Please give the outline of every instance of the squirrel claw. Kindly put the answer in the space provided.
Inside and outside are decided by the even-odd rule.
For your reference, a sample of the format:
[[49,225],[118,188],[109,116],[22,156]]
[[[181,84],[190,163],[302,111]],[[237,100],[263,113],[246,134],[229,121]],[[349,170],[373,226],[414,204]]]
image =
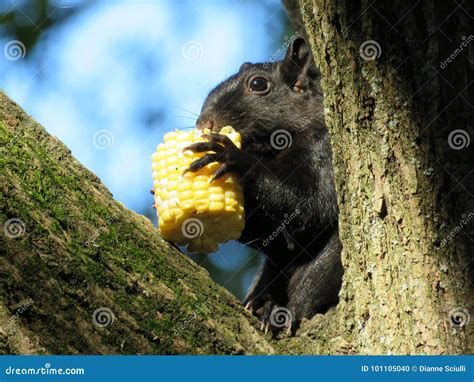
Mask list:
[[235,146],[235,145],[231,139],[227,136],[223,134],[215,133],[210,132],[212,133],[206,134],[208,133],[201,135],[205,138],[214,143],[218,143],[226,147],[227,146]]
[[234,144],[230,138],[225,135],[213,133],[208,134],[203,134],[203,137],[208,139],[208,142],[200,142],[194,143],[186,147],[182,151],[184,152],[189,150],[195,153],[206,153],[204,156],[192,162],[188,168],[183,172],[183,176],[187,172],[195,172],[210,163],[217,162],[221,164],[210,181],[218,179],[227,173],[233,171],[240,172],[239,168],[243,162],[243,152]]
[[230,171],[228,166],[224,163],[216,170],[213,176],[210,180],[209,182],[211,182],[222,177],[223,176],[228,172]]
[[264,334],[267,335],[270,328],[270,323],[267,323],[265,326]]
[[252,307],[252,302],[250,301],[248,301],[246,305],[244,307],[245,310],[252,314],[254,311]]
[[193,161],[189,166],[188,168],[184,170],[182,174],[183,176],[188,172],[195,172],[204,167],[208,164],[217,161],[217,157],[216,154],[207,154],[202,157]]

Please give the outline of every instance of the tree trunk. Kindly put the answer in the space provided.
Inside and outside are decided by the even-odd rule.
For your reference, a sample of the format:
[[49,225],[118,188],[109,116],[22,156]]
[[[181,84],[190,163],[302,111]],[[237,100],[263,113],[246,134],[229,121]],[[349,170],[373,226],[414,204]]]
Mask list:
[[[468,145],[472,132],[472,80],[468,75],[473,58],[474,36],[470,35],[472,3],[438,2],[415,2],[300,0],[300,14],[293,13],[293,18],[302,21],[311,44],[315,60],[322,73],[326,120],[331,136],[340,214],[340,231],[345,271],[340,303],[334,313],[312,323],[315,341],[305,344],[304,351],[334,353],[345,345],[358,354],[451,354],[468,353],[473,339],[473,321],[468,322],[474,299],[472,275],[474,234],[474,150]],[[442,62],[456,54],[449,64]],[[462,45],[464,51],[454,53]]]
[[[327,123],[331,134],[340,210],[340,227],[345,273],[339,306],[302,324],[296,336],[272,339],[255,329],[256,323],[230,294],[210,280],[207,273],[163,241],[149,221],[118,204],[94,175],[82,167],[59,141],[51,137],[4,95],[0,95],[0,219],[4,233],[0,237],[1,251],[0,266],[0,353],[118,354],[206,353],[375,354],[469,354],[469,339],[473,340],[473,320],[467,322],[473,301],[472,267],[474,210],[473,201],[473,153],[448,134],[460,128],[468,134],[470,98],[468,48],[442,71],[439,63],[451,55],[468,30],[469,11],[459,6],[451,13],[448,2],[436,10],[429,4],[370,3],[366,2],[303,0],[299,3],[289,1],[295,20],[303,20],[318,65],[322,71]],[[370,49],[360,49],[362,43],[374,39],[382,53],[373,61]],[[437,29],[441,22],[450,26]]]
[[0,92],[0,140],[1,148],[0,195],[1,247],[0,268],[0,353],[107,354],[239,353],[266,354],[274,352],[273,346],[254,327],[257,321],[248,315],[233,296],[210,279],[207,272],[165,242],[147,219],[128,210],[116,201],[96,176],[78,163],[63,144],[51,136],[4,95]]

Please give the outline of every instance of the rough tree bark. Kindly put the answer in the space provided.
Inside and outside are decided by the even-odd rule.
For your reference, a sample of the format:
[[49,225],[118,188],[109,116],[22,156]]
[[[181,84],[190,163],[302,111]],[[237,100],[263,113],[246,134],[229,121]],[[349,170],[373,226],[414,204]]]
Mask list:
[[0,217],[2,231],[0,237],[0,353],[106,354],[243,353],[273,353],[275,348],[251,325],[256,323],[243,309],[235,298],[209,278],[208,273],[165,242],[147,219],[128,210],[116,201],[96,176],[77,162],[63,144],[51,136],[0,91]]
[[[312,323],[314,330],[310,330],[317,340],[305,345],[308,352],[337,352],[340,345],[348,345],[353,352],[361,354],[454,354],[472,352],[473,329],[472,320],[468,323],[474,300],[472,274],[474,230],[474,150],[468,145],[472,134],[472,79],[469,75],[474,56],[474,37],[469,32],[472,25],[472,2],[350,1],[301,0],[288,2],[293,18],[303,26],[310,41],[316,62],[322,73],[326,119],[331,136],[340,210],[340,234],[343,245],[344,283],[340,296],[341,301],[334,313]],[[463,327],[457,325],[456,315],[462,316]]]
[[[471,106],[468,56],[458,56],[445,72],[438,69],[440,62],[451,54],[467,30],[470,10],[458,7],[451,13],[448,2],[439,9],[425,3],[369,2],[305,0],[289,2],[295,20],[302,20],[324,79],[326,116],[333,143],[345,272],[340,304],[329,312],[303,323],[296,336],[272,340],[255,330],[256,321],[245,313],[236,299],[209,279],[207,273],[166,244],[148,221],[119,205],[95,176],[81,166],[61,143],[51,137],[5,96],[0,96],[0,219],[4,233],[0,234],[0,353],[174,353],[451,354],[470,353],[469,339],[473,340],[473,320],[468,325],[456,325],[449,313],[455,309],[462,313],[472,311],[473,295],[468,263],[473,253],[473,201],[473,151],[452,149],[448,143],[449,132],[459,128],[467,131]],[[374,39],[381,47],[380,57],[371,61],[371,51],[359,50],[362,43]],[[448,22],[449,28],[436,30],[440,24]],[[463,212],[469,222],[459,225]]]

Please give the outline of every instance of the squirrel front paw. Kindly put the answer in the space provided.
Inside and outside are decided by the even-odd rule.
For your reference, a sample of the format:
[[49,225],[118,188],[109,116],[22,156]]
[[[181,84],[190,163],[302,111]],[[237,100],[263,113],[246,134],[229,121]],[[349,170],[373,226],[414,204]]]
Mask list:
[[290,310],[270,300],[262,301],[262,299],[253,299],[249,298],[244,303],[245,308],[254,314],[261,322],[260,330],[265,332],[266,335],[270,331],[273,335],[284,329],[287,329],[287,334],[291,333],[294,321],[294,316]]
[[201,152],[211,152],[196,160],[192,162],[185,172],[195,172],[212,162],[218,162],[222,164],[216,171],[211,181],[219,178],[229,172],[235,172],[242,173],[246,168],[245,164],[248,162],[247,155],[234,144],[230,138],[225,135],[216,133],[209,133],[202,136],[210,141],[208,142],[200,142],[192,144],[184,148],[183,151],[189,150],[196,153]]

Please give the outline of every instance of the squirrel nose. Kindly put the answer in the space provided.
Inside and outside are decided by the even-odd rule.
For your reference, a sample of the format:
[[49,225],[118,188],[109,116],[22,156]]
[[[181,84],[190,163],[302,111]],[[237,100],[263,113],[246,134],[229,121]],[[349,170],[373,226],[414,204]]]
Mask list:
[[215,124],[213,119],[208,113],[204,112],[199,116],[196,122],[196,127],[200,130],[202,130],[207,129],[212,130]]

